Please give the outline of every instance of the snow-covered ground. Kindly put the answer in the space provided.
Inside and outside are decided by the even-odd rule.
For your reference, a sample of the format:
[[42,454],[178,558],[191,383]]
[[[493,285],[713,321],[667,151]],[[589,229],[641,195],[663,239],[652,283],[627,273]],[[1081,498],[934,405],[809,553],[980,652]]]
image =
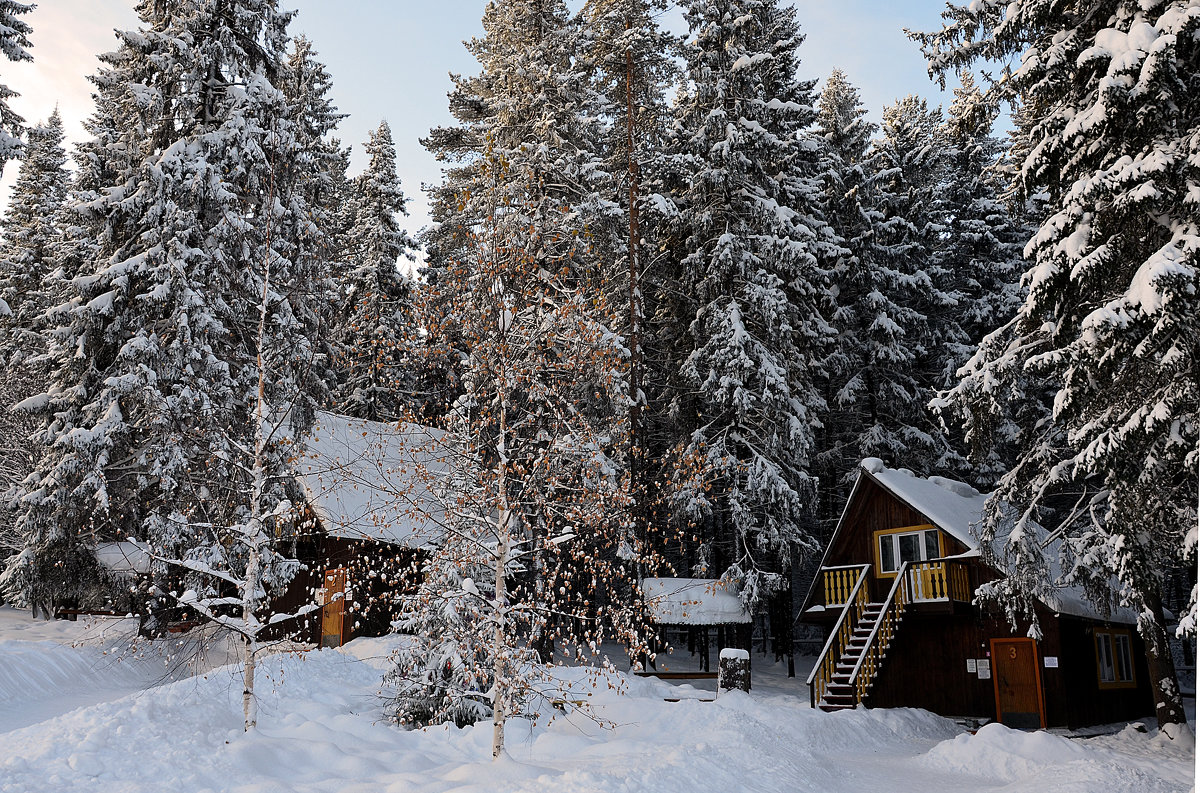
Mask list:
[[678,793],[761,791],[840,793],[974,791],[1149,793],[1194,789],[1195,750],[1134,729],[1086,739],[988,725],[972,736],[951,722],[918,710],[860,710],[831,714],[810,710],[802,676],[791,680],[757,656],[753,694],[726,694],[710,703],[708,691],[646,679],[625,680],[623,694],[577,669],[562,673],[576,691],[569,697],[590,702],[602,724],[577,712],[538,722],[510,722],[508,759],[490,762],[490,725],[408,732],[386,723],[378,693],[389,640],[357,640],[341,650],[272,655],[263,665],[260,729],[248,736],[241,731],[240,674],[234,665],[179,679],[160,648],[144,648],[135,659],[122,656],[126,625],[110,624],[107,630],[81,623],[32,623],[27,613],[0,607],[0,791],[7,793],[138,791],[277,793],[296,791],[380,792],[513,791]]

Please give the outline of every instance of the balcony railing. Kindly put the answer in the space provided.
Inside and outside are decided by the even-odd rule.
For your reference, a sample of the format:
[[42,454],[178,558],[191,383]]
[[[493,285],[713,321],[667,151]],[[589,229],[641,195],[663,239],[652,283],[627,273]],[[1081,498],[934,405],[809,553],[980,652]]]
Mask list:
[[955,601],[968,602],[972,599],[967,568],[964,564],[943,560],[926,561],[909,563],[907,577],[908,601],[914,603],[937,601]]
[[824,606],[830,607],[843,605],[849,601],[857,585],[865,571],[869,571],[871,565],[849,565],[851,566],[827,567],[821,569],[822,577],[822,588],[824,595]]

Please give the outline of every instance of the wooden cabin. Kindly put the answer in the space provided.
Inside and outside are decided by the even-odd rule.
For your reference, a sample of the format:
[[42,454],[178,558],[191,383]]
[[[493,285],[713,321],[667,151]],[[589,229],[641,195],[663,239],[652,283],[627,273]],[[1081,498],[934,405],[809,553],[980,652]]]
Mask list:
[[864,460],[858,477],[804,604],[800,619],[824,627],[828,639],[808,680],[813,706],[829,710],[853,707],[918,707],[952,718],[994,719],[1014,728],[1078,727],[1154,715],[1143,642],[1135,631],[1136,615],[1124,609],[1102,616],[1076,588],[1064,587],[1035,606],[1042,639],[1028,638],[1028,623],[1014,630],[1004,616],[990,613],[973,604],[976,588],[1003,575],[983,561],[972,528],[980,522],[987,497],[966,484],[937,477],[922,479],[905,470],[886,468],[879,459]]
[[387,424],[320,412],[296,464],[297,478],[308,499],[297,537],[296,557],[305,565],[282,596],[273,602],[273,611],[287,613],[314,602],[322,609],[297,625],[281,626],[280,633],[323,647],[337,647],[358,636],[386,634],[395,619],[396,597],[417,584],[425,548],[437,538],[443,510],[436,494],[437,484],[447,473],[441,432],[420,426]]

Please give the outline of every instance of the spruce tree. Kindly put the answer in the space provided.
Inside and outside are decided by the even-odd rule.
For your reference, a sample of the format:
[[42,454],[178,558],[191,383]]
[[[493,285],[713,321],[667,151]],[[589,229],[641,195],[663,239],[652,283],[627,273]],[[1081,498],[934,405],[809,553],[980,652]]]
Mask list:
[[[34,430],[26,415],[11,408],[45,388],[45,370],[36,357],[46,350],[38,331],[43,325],[42,315],[56,291],[50,275],[58,267],[63,207],[70,181],[63,144],[63,129],[60,115],[55,110],[46,123],[30,128],[20,169],[2,225],[3,239],[0,245],[0,448],[0,493],[6,501],[13,488],[31,472],[33,451],[28,435]],[[7,502],[0,508],[0,558],[23,547]]]
[[945,346],[943,371],[936,386],[943,389],[957,382],[956,372],[970,358],[980,341],[1012,315],[1020,301],[1019,277],[1023,267],[1022,250],[1027,239],[1021,224],[1010,215],[1001,197],[1006,188],[999,170],[1000,141],[991,134],[996,112],[985,101],[970,72],[963,71],[948,112],[943,136],[947,144],[945,178],[938,192],[937,203],[943,212],[944,224],[932,254],[931,271],[945,284],[943,290],[954,296],[954,303],[933,317],[935,332]]
[[20,170],[10,198],[8,210],[0,227],[3,231],[3,246],[0,250],[0,314],[5,315],[4,361],[17,362],[39,351],[41,341],[35,337],[38,318],[48,306],[45,279],[56,268],[61,238],[62,210],[70,183],[61,117],[56,109],[45,123],[30,128]]
[[814,120],[813,83],[796,79],[797,48],[802,41],[793,10],[770,0],[726,0],[686,4],[685,15],[696,42],[686,55],[691,88],[679,105],[674,166],[679,176],[677,223],[683,257],[673,288],[687,297],[676,304],[676,320],[689,329],[678,358],[680,392],[672,412],[688,452],[706,460],[709,486],[699,487],[691,476],[676,482],[678,512],[694,523],[701,543],[694,561],[697,571],[733,581],[747,604],[755,609],[786,586],[785,571],[816,547],[804,524],[814,505],[815,480],[809,470],[814,430],[822,404],[816,381],[832,330],[822,316],[828,292],[826,264],[836,252],[834,237],[822,215],[817,141],[805,131]]
[[346,294],[334,332],[338,346],[339,388],[336,400],[340,413],[372,420],[398,420],[421,408],[416,356],[412,346],[417,340],[413,304],[416,282],[401,269],[403,259],[412,259],[414,243],[400,225],[399,216],[407,213],[395,163],[396,154],[389,125],[382,121],[364,148],[370,160],[366,169],[355,181],[357,198],[347,252],[348,270],[340,285]]
[[819,517],[830,532],[849,493],[854,473],[861,458],[860,435],[866,425],[867,385],[862,364],[869,358],[868,296],[875,291],[872,261],[878,215],[871,203],[873,169],[870,145],[877,128],[868,121],[857,90],[841,70],[834,69],[819,96],[816,132],[823,139],[829,164],[823,175],[827,218],[843,249],[831,266],[831,322],[837,333],[837,341],[827,360],[824,393],[826,405],[818,438],[817,466],[821,477]]
[[[31,26],[19,17],[33,10],[35,4],[17,2],[13,0],[0,0],[0,51],[10,62],[33,61],[28,49],[32,46],[29,36],[32,32]],[[0,174],[8,161],[19,158],[21,154],[24,119],[9,107],[8,101],[19,95],[7,86],[0,83]]]
[[[983,58],[1003,59],[1019,53],[1022,67],[989,91],[990,102],[1018,97],[1026,113],[1027,151],[1018,176],[1025,197],[1044,190],[1049,215],[1027,248],[1034,262],[1023,280],[1029,293],[1013,319],[970,362],[965,378],[948,396],[977,431],[996,424],[997,404],[1024,390],[1021,380],[1034,377],[1055,391],[1051,417],[1022,442],[1017,466],[1001,480],[984,528],[983,539],[1008,534],[997,554],[1012,570],[1009,602],[1030,614],[1032,597],[1057,582],[1046,582],[1044,551],[1029,523],[1041,517],[1063,537],[1065,583],[1082,583],[1102,606],[1110,593],[1140,614],[1138,630],[1145,641],[1160,727],[1173,738],[1188,729],[1164,626],[1163,579],[1177,565],[1195,566],[1200,423],[1196,407],[1200,399],[1200,284],[1195,263],[1198,236],[1196,134],[1200,121],[1200,7],[1184,0],[1150,3],[1127,0],[1091,0],[1070,7],[1020,0],[949,8],[942,31],[917,35],[936,76]],[[1180,629],[1195,634],[1195,593]],[[1000,504],[1016,507],[1015,528]],[[1077,508],[1052,511],[1061,497]]]
[[[34,599],[69,598],[96,575],[92,550],[97,541],[135,537],[147,543],[158,564],[158,581],[168,581],[167,559],[186,570],[195,597],[188,605],[251,637],[260,628],[252,601],[285,582],[296,566],[271,549],[271,538],[286,535],[289,439],[304,431],[321,390],[315,299],[322,240],[305,200],[297,125],[286,98],[273,82],[283,74],[287,16],[270,0],[239,0],[217,6],[199,1],[140,4],[141,29],[118,34],[120,44],[97,76],[97,108],[88,125],[96,137],[81,147],[80,183],[71,199],[79,223],[63,256],[77,271],[64,304],[48,315],[61,323],[47,332],[52,381],[46,393],[25,402],[40,421],[38,464],[23,488],[21,526],[27,543],[19,567]],[[227,595],[225,583],[233,583],[247,602],[239,623],[204,604]]]

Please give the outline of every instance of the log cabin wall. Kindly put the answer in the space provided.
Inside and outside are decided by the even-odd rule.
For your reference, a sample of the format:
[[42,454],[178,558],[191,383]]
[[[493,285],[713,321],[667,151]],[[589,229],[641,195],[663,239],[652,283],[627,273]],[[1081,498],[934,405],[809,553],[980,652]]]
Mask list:
[[[1073,728],[1091,725],[1134,720],[1154,713],[1154,703],[1147,665],[1145,644],[1137,634],[1135,626],[1109,625],[1093,620],[1064,616],[1059,619],[1062,639],[1062,651],[1061,666],[1069,672],[1064,676],[1064,696],[1071,705],[1066,725]],[[1096,656],[1095,635],[1096,631],[1128,631],[1131,639],[1131,657],[1136,685],[1131,687],[1100,687]]]
[[[345,567],[348,571],[352,596],[348,599],[343,625],[343,642],[359,636],[379,636],[387,632],[394,617],[391,605],[395,597],[413,588],[419,579],[420,554],[416,550],[372,540],[362,540],[329,536],[322,533],[309,535],[297,541],[296,554],[304,566],[291,581],[283,594],[272,601],[272,611],[279,613],[293,612],[307,604],[315,603],[316,592],[325,585],[325,571]],[[264,632],[264,639],[290,638],[315,644],[320,642],[321,612],[317,610],[294,622],[273,626]]]

